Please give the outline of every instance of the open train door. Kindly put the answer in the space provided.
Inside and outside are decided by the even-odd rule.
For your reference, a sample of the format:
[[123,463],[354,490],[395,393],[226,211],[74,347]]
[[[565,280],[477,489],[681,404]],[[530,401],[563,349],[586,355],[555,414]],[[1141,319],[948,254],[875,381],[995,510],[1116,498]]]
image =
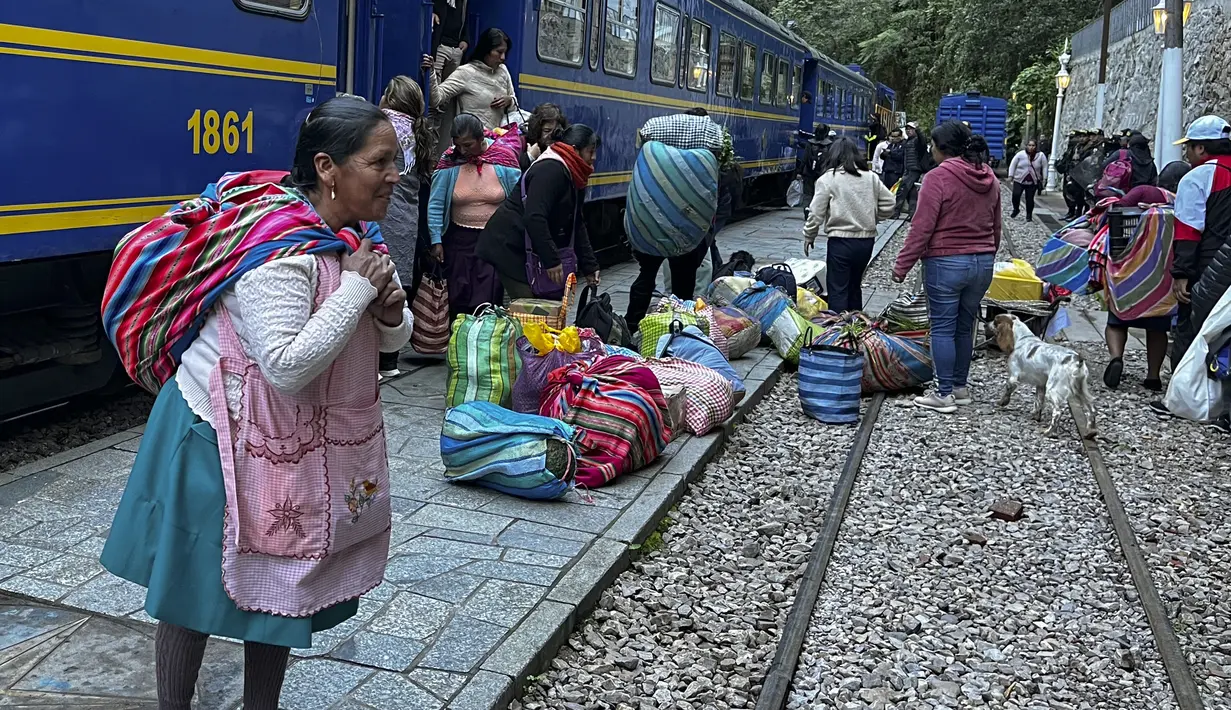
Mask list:
[[[816,112],[818,73],[818,63],[816,59],[806,55],[803,66],[803,74],[799,112],[799,130],[810,134],[813,130]],[[804,95],[809,97],[808,101],[803,100]]]

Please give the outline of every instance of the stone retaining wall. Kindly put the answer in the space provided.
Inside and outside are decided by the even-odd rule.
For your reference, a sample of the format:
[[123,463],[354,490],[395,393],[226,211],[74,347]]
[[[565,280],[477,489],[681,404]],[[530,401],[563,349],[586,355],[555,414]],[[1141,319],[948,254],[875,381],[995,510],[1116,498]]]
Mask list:
[[[1195,0],[1184,37],[1184,123],[1211,112],[1231,119],[1231,0]],[[1109,50],[1105,122],[1105,130],[1138,129],[1152,139],[1155,131],[1163,40],[1155,35],[1152,27],[1113,44]],[[1072,82],[1066,94],[1061,120],[1062,136],[1075,129],[1093,127],[1097,95],[1098,55],[1097,51],[1071,61]]]

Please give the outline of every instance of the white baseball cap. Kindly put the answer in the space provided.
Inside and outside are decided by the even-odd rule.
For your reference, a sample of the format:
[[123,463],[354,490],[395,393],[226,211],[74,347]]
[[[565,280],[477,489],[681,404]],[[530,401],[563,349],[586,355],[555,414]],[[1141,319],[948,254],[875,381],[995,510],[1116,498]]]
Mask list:
[[1206,115],[1195,120],[1190,124],[1184,137],[1174,143],[1176,145],[1181,145],[1191,141],[1210,141],[1224,139],[1231,139],[1231,124],[1219,116],[1213,115]]

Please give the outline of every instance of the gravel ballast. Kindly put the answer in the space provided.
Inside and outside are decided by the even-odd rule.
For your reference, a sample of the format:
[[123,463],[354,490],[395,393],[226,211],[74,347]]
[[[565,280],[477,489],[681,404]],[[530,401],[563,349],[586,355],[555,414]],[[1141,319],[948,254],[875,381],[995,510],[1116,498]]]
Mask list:
[[154,397],[135,387],[131,387],[118,394],[110,396],[94,395],[82,397],[60,407],[9,422],[0,424],[0,473],[98,440],[145,423],[153,404]]

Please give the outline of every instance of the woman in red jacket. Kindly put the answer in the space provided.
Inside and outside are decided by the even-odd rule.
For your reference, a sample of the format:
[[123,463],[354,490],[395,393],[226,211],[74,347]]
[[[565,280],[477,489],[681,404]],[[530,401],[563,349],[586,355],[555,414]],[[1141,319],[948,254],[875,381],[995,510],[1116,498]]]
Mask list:
[[1000,188],[991,168],[984,163],[986,141],[957,120],[946,121],[932,131],[932,154],[939,166],[926,175],[919,193],[917,208],[907,237],[894,266],[894,281],[901,282],[921,258],[923,262],[925,288],[931,324],[930,340],[935,372],[935,390],[914,399],[915,405],[943,413],[954,413],[958,406],[972,403],[967,381],[973,349],[973,330],[980,303],[992,281],[994,259],[1000,242],[1002,222]]

